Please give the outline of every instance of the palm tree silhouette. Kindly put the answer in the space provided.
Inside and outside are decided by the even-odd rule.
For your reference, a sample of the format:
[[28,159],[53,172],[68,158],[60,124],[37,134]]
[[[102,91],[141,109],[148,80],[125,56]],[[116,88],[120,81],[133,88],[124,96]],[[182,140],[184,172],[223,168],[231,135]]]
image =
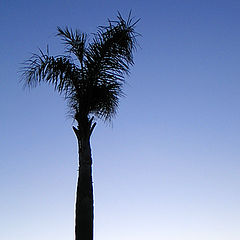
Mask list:
[[125,75],[129,73],[130,66],[133,65],[133,52],[136,48],[136,38],[138,34],[134,31],[137,21],[132,21],[131,12],[125,21],[119,13],[116,21],[108,20],[108,26],[99,26],[97,33],[93,35],[91,39],[88,35],[77,30],[75,31],[66,27],[65,29],[58,27],[58,35],[65,44],[67,54],[58,56],[50,56],[47,49],[46,53],[40,50],[39,54],[33,54],[30,59],[24,63],[22,78],[23,76],[24,85],[30,87],[35,87],[42,82],[45,82],[53,85],[55,90],[64,97],[68,104],[70,113],[77,124],[73,129],[77,138],[79,150],[79,168],[77,185],[75,217],[75,240],[93,240],[93,197],[92,174],[92,162],[90,140],[91,135],[96,125],[95,119],[111,120],[116,113],[119,103],[119,99],[123,94],[122,88],[125,81]]

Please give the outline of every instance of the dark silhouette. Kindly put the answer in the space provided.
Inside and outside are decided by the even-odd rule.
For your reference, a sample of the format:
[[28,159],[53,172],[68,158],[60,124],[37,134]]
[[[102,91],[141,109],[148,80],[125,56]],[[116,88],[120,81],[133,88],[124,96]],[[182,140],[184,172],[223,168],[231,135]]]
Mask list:
[[94,118],[106,120],[111,120],[116,113],[119,103],[119,99],[123,94],[122,88],[125,80],[125,74],[129,74],[129,68],[133,63],[133,51],[136,47],[136,35],[135,28],[137,21],[134,22],[130,12],[128,19],[125,21],[119,13],[116,21],[108,20],[108,26],[99,26],[96,34],[94,34],[90,42],[88,35],[77,30],[75,31],[67,27],[63,29],[59,27],[57,35],[63,40],[67,50],[67,54],[63,56],[50,56],[48,50],[46,54],[42,51],[38,54],[33,54],[31,58],[25,62],[22,75],[25,86],[35,87],[41,82],[45,82],[53,85],[55,90],[64,96],[67,101],[71,115],[78,125],[73,128],[77,138],[79,150],[79,172],[77,186],[76,202],[75,235],[76,240],[93,240],[93,197],[92,174],[92,162],[90,142],[90,137],[96,125]]

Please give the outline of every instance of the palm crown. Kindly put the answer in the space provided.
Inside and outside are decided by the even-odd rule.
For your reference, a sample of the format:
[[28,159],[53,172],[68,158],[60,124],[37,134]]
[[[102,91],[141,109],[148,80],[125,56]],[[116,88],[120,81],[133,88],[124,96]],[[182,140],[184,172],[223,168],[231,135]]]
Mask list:
[[[25,84],[31,87],[35,87],[41,82],[46,82],[52,84],[57,92],[63,95],[68,102],[72,116],[79,122],[81,117],[88,117],[94,115],[105,120],[109,120],[115,115],[119,102],[119,98],[123,95],[122,86],[123,88],[125,74],[129,74],[129,68],[133,63],[133,51],[136,47],[136,36],[138,35],[135,31],[135,26],[138,21],[133,22],[130,13],[126,22],[119,13],[117,21],[108,20],[109,26],[99,26],[97,33],[93,35],[91,43],[89,39],[88,35],[77,30],[73,31],[67,27],[63,29],[59,27],[57,35],[61,38],[66,46],[68,54],[64,56],[50,56],[48,52],[44,53],[40,49],[40,54],[34,54],[30,59],[26,61],[23,71],[23,76]],[[76,57],[78,61],[75,61]]]

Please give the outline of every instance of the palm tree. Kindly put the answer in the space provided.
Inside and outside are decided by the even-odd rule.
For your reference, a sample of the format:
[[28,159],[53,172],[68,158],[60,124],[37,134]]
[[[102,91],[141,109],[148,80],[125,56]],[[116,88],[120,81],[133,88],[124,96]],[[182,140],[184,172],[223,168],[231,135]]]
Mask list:
[[66,55],[54,56],[50,56],[48,51],[45,53],[40,50],[39,54],[33,54],[30,59],[25,62],[22,75],[25,86],[31,87],[35,87],[42,82],[45,82],[53,85],[55,90],[64,97],[68,104],[70,113],[77,124],[73,129],[77,137],[79,152],[79,167],[76,196],[75,229],[75,240],[93,240],[93,197],[92,174],[92,162],[90,142],[91,135],[96,125],[95,119],[101,119],[105,121],[111,120],[116,113],[119,103],[119,99],[123,94],[122,88],[125,81],[125,75],[129,73],[130,66],[133,65],[133,52],[136,48],[136,36],[135,27],[138,20],[134,22],[130,15],[125,21],[119,13],[116,21],[108,20],[108,26],[99,26],[96,34],[90,39],[88,35],[68,28],[57,28],[59,36],[66,46]]

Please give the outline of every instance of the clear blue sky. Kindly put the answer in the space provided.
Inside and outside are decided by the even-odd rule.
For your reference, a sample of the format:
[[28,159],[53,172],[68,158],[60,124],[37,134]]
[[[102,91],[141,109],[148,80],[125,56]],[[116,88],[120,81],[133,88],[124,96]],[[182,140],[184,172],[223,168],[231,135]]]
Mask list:
[[37,1],[26,1],[1,0],[0,7],[1,37],[0,42],[0,183],[0,240],[59,240],[74,239],[74,218],[75,188],[77,172],[77,149],[76,140],[71,128],[72,120],[67,117],[67,110],[63,99],[53,92],[52,88],[44,85],[31,91],[23,91],[19,79],[18,71],[21,63],[40,47],[44,49],[49,43],[50,53],[57,54],[62,53],[62,46],[55,37],[57,26],[69,26],[90,33],[95,32],[98,25],[104,25],[107,18],[115,18],[118,9],[125,17],[132,8],[134,16],[142,18],[136,29],[143,35],[139,40],[141,47],[135,56],[135,66],[125,88],[127,95],[121,102],[118,116],[110,127],[98,122],[92,141],[94,168],[95,214],[95,240],[102,240],[240,240],[240,234],[240,160],[240,2],[228,0],[188,1],[183,0],[155,1],[130,0],[112,1],[108,0],[68,1],[47,0]]

